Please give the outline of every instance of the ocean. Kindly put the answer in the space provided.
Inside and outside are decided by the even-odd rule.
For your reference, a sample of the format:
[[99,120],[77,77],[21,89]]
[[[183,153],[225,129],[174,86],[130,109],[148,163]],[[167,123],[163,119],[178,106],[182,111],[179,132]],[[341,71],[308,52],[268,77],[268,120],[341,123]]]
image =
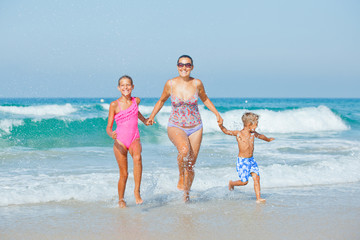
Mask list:
[[[235,165],[238,151],[235,137],[223,134],[217,125],[216,118],[204,105],[199,105],[204,127],[203,140],[195,169],[196,175],[192,188],[190,205],[182,203],[182,193],[177,190],[178,171],[176,159],[177,151],[168,138],[166,128],[171,108],[168,102],[157,116],[155,126],[146,126],[139,121],[139,127],[142,145],[143,171],[141,190],[144,203],[137,207],[133,195],[132,161],[129,154],[129,176],[125,197],[129,208],[122,210],[117,207],[117,184],[119,172],[112,148],[113,140],[105,133],[109,104],[115,99],[85,98],[43,98],[25,99],[7,98],[0,101],[0,239],[220,239],[257,236],[269,239],[350,239],[359,239],[360,215],[359,193],[360,187],[360,99],[333,99],[217,98],[212,100],[224,120],[224,126],[231,130],[242,129],[241,117],[244,112],[251,111],[260,115],[257,132],[276,139],[269,143],[256,138],[254,156],[260,168],[262,196],[268,200],[266,204],[256,205],[252,179],[247,186],[235,188],[231,193],[228,189],[228,180],[238,180]],[[143,98],[139,110],[145,117],[149,116],[157,100],[153,98]]]

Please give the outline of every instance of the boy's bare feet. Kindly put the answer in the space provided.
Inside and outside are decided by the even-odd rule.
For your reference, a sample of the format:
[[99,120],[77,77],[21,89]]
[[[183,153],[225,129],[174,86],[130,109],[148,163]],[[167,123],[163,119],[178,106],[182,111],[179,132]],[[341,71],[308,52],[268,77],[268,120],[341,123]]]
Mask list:
[[141,199],[140,192],[138,191],[134,191],[135,201],[136,199],[136,204],[142,204],[143,202],[142,197]]
[[231,179],[229,182],[229,190],[232,191],[234,190],[234,184],[233,186]]
[[126,208],[126,203],[123,198],[122,200],[121,198],[121,201],[120,199],[118,203],[120,208]]
[[258,203],[265,203],[266,201],[266,199],[264,199],[260,198],[255,201]]

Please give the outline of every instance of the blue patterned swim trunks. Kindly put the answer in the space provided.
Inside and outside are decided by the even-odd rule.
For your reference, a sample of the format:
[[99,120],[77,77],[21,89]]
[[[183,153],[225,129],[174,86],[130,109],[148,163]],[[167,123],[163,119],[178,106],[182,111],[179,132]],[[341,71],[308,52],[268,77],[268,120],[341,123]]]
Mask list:
[[253,157],[249,158],[242,158],[238,157],[237,160],[237,162],[236,169],[239,177],[242,182],[247,182],[252,172],[256,173],[260,177],[258,165],[257,164]]

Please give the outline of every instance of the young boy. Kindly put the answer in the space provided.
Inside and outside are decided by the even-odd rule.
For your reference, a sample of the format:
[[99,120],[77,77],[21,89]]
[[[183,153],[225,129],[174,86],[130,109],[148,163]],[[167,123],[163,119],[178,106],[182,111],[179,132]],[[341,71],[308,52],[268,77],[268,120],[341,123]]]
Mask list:
[[247,185],[250,174],[253,179],[256,198],[258,203],[265,202],[266,200],[261,198],[260,193],[260,182],[259,169],[257,164],[253,157],[254,145],[254,137],[270,142],[275,138],[268,138],[264,135],[259,134],[255,131],[256,127],[257,129],[259,116],[256,114],[250,112],[246,112],[242,117],[243,124],[244,126],[242,130],[238,131],[239,130],[232,131],[228,130],[221,124],[219,124],[220,129],[227,135],[235,136],[238,143],[239,152],[237,160],[237,165],[236,169],[239,176],[241,180],[233,181],[229,180],[229,189],[230,191],[234,190],[234,186],[242,186]]

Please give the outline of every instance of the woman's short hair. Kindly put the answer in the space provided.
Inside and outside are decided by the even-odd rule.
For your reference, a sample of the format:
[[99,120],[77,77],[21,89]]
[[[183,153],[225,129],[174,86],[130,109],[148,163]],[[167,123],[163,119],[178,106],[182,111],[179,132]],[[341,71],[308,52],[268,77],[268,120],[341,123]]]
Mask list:
[[193,65],[193,59],[188,55],[182,55],[178,58],[177,63],[179,63],[179,60],[182,58],[187,58],[191,60],[191,64]]

